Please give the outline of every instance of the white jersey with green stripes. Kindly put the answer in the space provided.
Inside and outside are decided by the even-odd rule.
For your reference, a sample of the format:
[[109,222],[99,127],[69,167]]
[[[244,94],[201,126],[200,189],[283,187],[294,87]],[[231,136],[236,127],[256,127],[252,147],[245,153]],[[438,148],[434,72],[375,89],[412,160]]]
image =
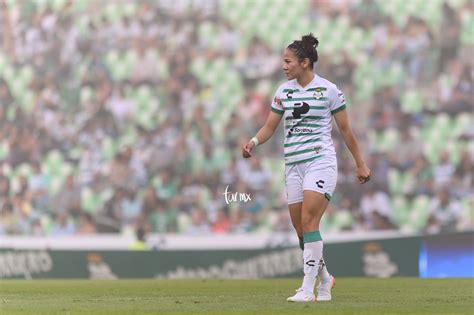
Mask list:
[[335,84],[315,74],[313,80],[304,88],[297,83],[296,79],[288,81],[280,86],[276,93],[271,106],[273,111],[284,116],[284,133],[285,137],[284,146],[285,165],[292,165],[314,160],[326,156],[333,156],[336,154],[331,136],[332,126],[332,115],[346,108],[344,96]]

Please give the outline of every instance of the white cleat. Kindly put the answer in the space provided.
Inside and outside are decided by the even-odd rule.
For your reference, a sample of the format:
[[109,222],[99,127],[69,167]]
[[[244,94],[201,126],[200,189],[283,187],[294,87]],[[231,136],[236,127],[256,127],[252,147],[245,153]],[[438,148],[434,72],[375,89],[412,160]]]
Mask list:
[[[318,276],[316,279],[316,281],[315,285],[316,289],[320,289],[319,288],[321,284],[321,282]],[[301,287],[297,289],[296,288],[295,292],[298,292],[302,290],[302,287]]]
[[331,279],[329,281],[325,282],[321,281],[320,285],[318,289],[317,301],[331,301],[332,297],[331,292],[332,288],[335,286],[336,282],[334,276],[331,275]]
[[315,302],[315,296],[313,293],[306,291],[301,288],[295,291],[297,292],[294,296],[290,297],[287,298],[287,301],[292,302]]

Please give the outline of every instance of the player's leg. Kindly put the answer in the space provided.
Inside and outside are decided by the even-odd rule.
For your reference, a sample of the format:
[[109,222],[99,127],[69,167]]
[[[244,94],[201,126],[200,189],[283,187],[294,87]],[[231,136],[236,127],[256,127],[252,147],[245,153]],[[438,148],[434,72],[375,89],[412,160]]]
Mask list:
[[288,207],[289,207],[289,211],[292,224],[295,229],[297,236],[299,240],[299,245],[302,250],[304,249],[303,235],[303,231],[301,221],[302,202],[297,203],[289,204]]
[[[290,216],[292,224],[295,229],[297,236],[299,240],[299,245],[302,251],[304,249],[304,245],[303,232],[301,220],[302,202],[298,202],[300,203],[290,204],[289,207]],[[320,266],[318,274],[318,280],[325,279],[329,279],[330,276],[327,270],[324,258],[319,261]],[[315,285],[318,286],[318,281]]]
[[304,200],[302,208],[302,222],[304,242],[304,249],[303,253],[304,261],[304,275],[302,287],[304,291],[313,292],[323,256],[323,245],[319,227],[320,220],[327,206],[328,202],[324,195],[318,192],[308,190],[304,190]]
[[[286,168],[285,175],[286,187],[289,211],[291,220],[298,236],[299,237],[303,238],[303,231],[301,222],[301,212],[304,198],[303,191],[303,178],[304,170],[298,165],[294,165]],[[307,302],[314,301],[315,297],[313,292],[307,294],[300,287],[294,296],[288,298],[287,300],[291,302]],[[299,246],[303,247],[303,242],[301,241]]]
[[311,292],[314,290],[316,279],[319,275],[320,283],[317,299],[319,301],[327,301],[331,300],[331,289],[334,284],[334,278],[328,272],[323,259],[323,241],[321,236],[319,227],[321,219],[327,207],[329,201],[326,195],[319,192],[308,190],[304,190],[304,200],[302,210],[302,222],[304,237],[304,275],[302,289]]
[[327,301],[331,299],[331,291],[334,279],[328,272],[323,257],[323,244],[319,228],[320,221],[325,211],[336,184],[337,180],[337,162],[333,159],[329,159],[316,163],[312,163],[307,166],[306,173],[303,183],[304,194],[304,198],[301,215],[304,241],[304,250],[303,254],[304,260],[304,271],[305,275],[303,280],[302,291],[307,292],[306,296],[313,293],[317,277],[321,283],[318,292],[318,301]]

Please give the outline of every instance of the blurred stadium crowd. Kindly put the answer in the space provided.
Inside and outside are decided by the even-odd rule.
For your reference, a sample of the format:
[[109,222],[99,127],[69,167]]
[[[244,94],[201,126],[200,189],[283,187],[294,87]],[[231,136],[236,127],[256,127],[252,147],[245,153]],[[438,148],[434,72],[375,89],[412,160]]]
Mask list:
[[[339,175],[336,193],[326,213],[323,231],[364,231],[394,229],[416,232],[441,232],[474,228],[473,211],[473,82],[474,6],[472,1],[330,0],[172,0],[135,1],[1,0],[0,112],[0,234],[41,235],[66,235],[100,233],[130,233],[137,228],[153,233],[173,232],[191,234],[291,231],[285,197],[281,129],[248,160],[241,159],[240,148],[265,121],[275,89],[284,79],[281,69],[281,52],[293,40],[310,31],[320,38],[317,73],[338,84],[345,94],[354,128],[372,169],[372,183],[361,186],[356,181],[352,160],[335,127],[334,138],[339,157]],[[227,191],[251,194],[252,202],[226,203],[223,193]]]

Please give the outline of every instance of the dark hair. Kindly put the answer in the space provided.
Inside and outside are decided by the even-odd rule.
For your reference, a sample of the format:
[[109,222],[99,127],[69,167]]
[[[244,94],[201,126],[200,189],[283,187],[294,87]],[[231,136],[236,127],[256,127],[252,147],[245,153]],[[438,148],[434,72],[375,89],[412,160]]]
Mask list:
[[303,35],[301,40],[296,40],[291,43],[287,48],[293,51],[300,61],[302,61],[306,58],[309,58],[311,70],[313,68],[313,64],[318,61],[318,54],[316,49],[319,43],[318,39],[311,33],[307,35]]

